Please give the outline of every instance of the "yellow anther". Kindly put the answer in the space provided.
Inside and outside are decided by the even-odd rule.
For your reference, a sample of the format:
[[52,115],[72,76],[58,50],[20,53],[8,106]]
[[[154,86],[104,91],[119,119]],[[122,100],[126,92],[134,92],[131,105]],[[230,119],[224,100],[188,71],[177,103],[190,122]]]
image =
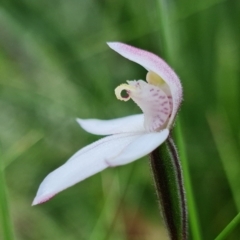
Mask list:
[[[122,84],[118,86],[115,90],[115,94],[117,98],[118,99],[124,101],[128,101],[130,99],[130,95],[129,92],[135,90],[135,87],[133,86],[131,86],[127,84]],[[121,94],[123,90],[126,90],[127,92],[127,96],[125,97],[124,98]]]
[[155,73],[151,71],[150,70],[147,74],[146,79],[148,83],[153,85],[156,86],[161,87],[164,83],[165,85],[165,82],[160,76]]

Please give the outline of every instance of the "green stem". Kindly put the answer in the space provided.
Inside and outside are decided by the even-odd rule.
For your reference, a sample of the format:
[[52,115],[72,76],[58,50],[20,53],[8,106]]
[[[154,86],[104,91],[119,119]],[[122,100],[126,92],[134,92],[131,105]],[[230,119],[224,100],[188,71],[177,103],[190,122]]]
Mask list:
[[215,239],[216,240],[222,240],[226,239],[226,238],[234,229],[240,222],[240,213],[238,213],[238,214],[224,229]]
[[193,239],[196,240],[200,240],[202,239],[201,235],[200,226],[198,218],[197,209],[195,204],[193,190],[191,182],[191,178],[190,176],[188,163],[187,159],[186,150],[182,134],[181,127],[180,119],[178,117],[178,122],[176,128],[177,146],[178,144],[179,153],[183,168],[183,172],[185,183],[187,200],[189,211],[189,218],[192,234]]
[[0,221],[2,226],[3,239],[6,240],[13,240],[14,238],[13,230],[10,215],[8,203],[7,193],[5,179],[3,168],[3,163],[4,162],[0,161]]
[[183,181],[182,171],[176,148],[171,137],[169,137],[166,142],[161,145],[150,154],[150,162],[153,174],[157,194],[160,202],[160,206],[165,224],[166,224],[170,238],[172,240],[187,240],[187,235],[188,230],[187,221],[187,212],[185,196]]
[[169,9],[165,0],[158,0],[159,17],[160,27],[160,36],[162,48],[161,47],[162,54],[160,55],[164,57],[166,61],[171,62],[174,60],[173,55],[174,49],[174,45],[173,41],[174,41],[173,35],[171,29],[169,17],[171,13],[170,13]]

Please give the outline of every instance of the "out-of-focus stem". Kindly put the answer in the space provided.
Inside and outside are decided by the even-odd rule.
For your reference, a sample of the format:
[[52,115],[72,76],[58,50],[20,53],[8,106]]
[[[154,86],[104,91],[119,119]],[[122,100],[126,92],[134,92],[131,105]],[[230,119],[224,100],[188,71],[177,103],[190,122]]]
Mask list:
[[[188,165],[186,152],[184,142],[181,131],[180,123],[180,119],[178,118],[177,130],[176,134],[177,140],[177,144],[180,154],[180,158],[182,162],[183,168],[183,172],[186,188],[187,201],[189,209],[189,216],[191,227],[192,232],[192,236],[194,240],[201,240],[201,233],[194,199],[194,195],[192,189]],[[161,28],[160,29],[160,37],[162,41],[162,50],[164,55],[163,57],[170,63],[174,62],[173,58],[176,54],[174,53],[175,47],[174,40],[177,38],[173,34],[172,26],[170,26],[170,19],[172,12],[169,11],[167,4],[172,4],[164,0],[158,0],[159,13],[160,23]]]
[[184,181],[185,183],[187,200],[189,211],[189,218],[192,234],[193,239],[196,240],[202,240],[201,235],[200,226],[198,218],[197,209],[195,204],[193,190],[191,182],[187,157],[186,152],[185,145],[182,134],[181,127],[181,123],[179,118],[178,121],[176,128],[176,132],[177,144],[179,151],[179,153],[183,168]]
[[8,203],[6,186],[4,173],[3,166],[3,162],[1,158],[0,163],[0,221],[2,230],[3,238],[5,240],[14,240],[14,236],[13,231],[12,224],[10,216]]

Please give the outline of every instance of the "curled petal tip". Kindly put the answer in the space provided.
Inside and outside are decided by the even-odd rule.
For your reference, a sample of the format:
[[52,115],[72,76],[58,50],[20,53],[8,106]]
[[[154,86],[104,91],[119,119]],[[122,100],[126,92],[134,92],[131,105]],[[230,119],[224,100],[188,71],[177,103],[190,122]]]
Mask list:
[[81,126],[82,122],[82,119],[78,118],[75,119],[77,123]]
[[111,46],[113,44],[117,42],[107,42],[106,41],[107,45]]
[[106,42],[106,44],[110,47],[112,43],[113,42]]
[[45,202],[46,202],[55,196],[55,194],[50,194],[52,195],[47,195],[39,196],[37,195],[34,200],[33,199],[32,206],[33,206],[44,203]]
[[122,44],[123,45],[125,45],[119,42],[107,42],[107,45],[112,49],[116,51],[115,49]]

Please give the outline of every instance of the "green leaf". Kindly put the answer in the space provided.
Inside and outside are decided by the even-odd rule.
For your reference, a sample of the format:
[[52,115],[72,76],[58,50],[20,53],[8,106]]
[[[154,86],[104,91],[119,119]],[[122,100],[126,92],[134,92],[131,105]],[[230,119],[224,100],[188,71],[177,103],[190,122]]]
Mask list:
[[152,169],[157,193],[159,200],[160,206],[165,223],[171,240],[186,240],[188,228],[187,223],[187,211],[183,181],[182,171],[176,148],[173,141],[170,136],[167,141],[155,150],[150,154],[150,161]]

